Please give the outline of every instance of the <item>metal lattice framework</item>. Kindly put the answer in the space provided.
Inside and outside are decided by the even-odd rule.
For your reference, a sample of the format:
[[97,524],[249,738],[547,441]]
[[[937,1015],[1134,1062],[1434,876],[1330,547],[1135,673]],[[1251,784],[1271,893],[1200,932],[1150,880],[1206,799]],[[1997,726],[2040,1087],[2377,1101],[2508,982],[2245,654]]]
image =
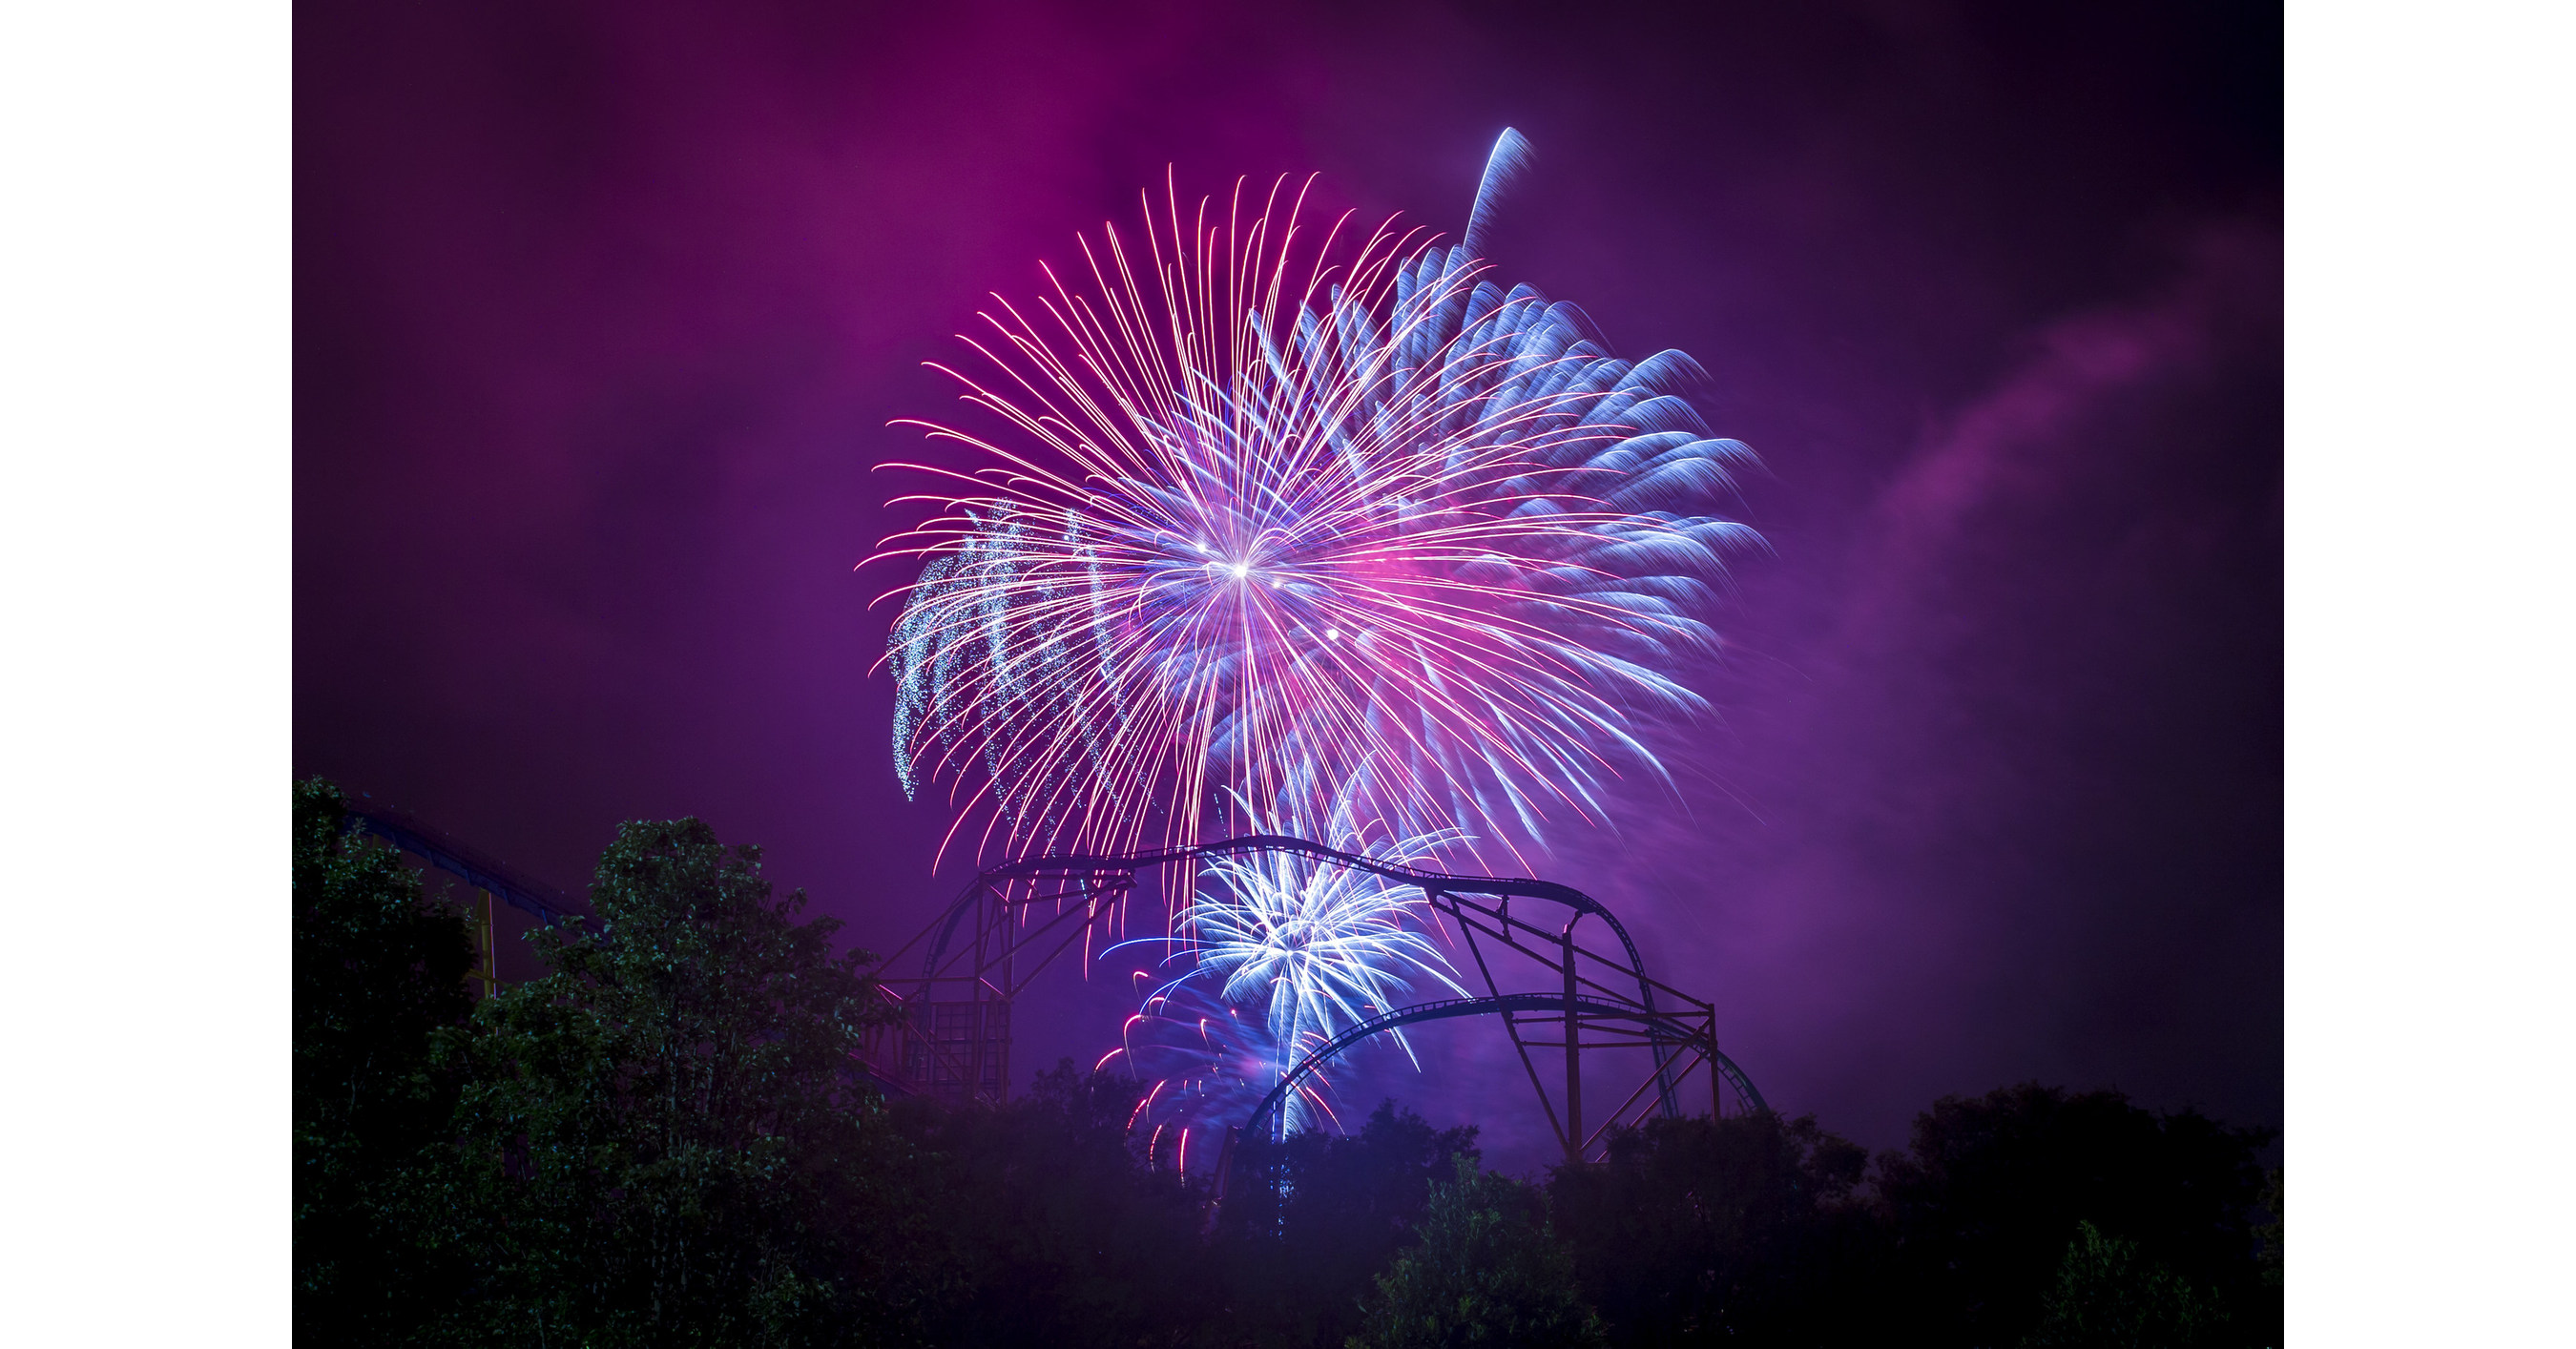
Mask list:
[[[1568,1159],[1595,1157],[1614,1127],[1639,1122],[1651,1112],[1680,1116],[1691,1074],[1704,1068],[1712,1113],[1767,1109],[1749,1078],[1718,1049],[1714,1006],[1651,977],[1633,939],[1605,906],[1577,889],[1550,881],[1443,874],[1416,869],[1285,836],[1255,835],[1182,848],[1131,854],[1027,857],[981,873],[933,923],[880,966],[879,992],[905,1014],[874,1033],[865,1052],[873,1073],[897,1088],[953,1103],[1008,1098],[1011,1003],[1030,980],[1060,956],[1126,919],[1140,873],[1176,867],[1189,879],[1201,860],[1247,854],[1294,855],[1420,888],[1431,910],[1455,928],[1487,993],[1388,1010],[1346,1030],[1298,1062],[1244,1124],[1276,1128],[1285,1095],[1344,1051],[1400,1025],[1470,1016],[1493,1016],[1505,1029]],[[1645,1049],[1652,1068],[1591,1129],[1585,1128],[1583,1053],[1624,1049]],[[1560,1052],[1562,1092],[1552,1092],[1533,1050]],[[1616,937],[1615,949],[1581,940],[1586,918]],[[919,975],[898,974],[919,951]]]
[[532,915],[538,923],[551,927],[570,918],[591,916],[587,904],[513,869],[510,865],[455,838],[412,815],[362,793],[343,801],[342,832],[368,834],[468,883],[477,892],[467,914],[476,960],[468,976],[480,995],[489,996],[500,988],[499,935],[494,907],[496,900]]

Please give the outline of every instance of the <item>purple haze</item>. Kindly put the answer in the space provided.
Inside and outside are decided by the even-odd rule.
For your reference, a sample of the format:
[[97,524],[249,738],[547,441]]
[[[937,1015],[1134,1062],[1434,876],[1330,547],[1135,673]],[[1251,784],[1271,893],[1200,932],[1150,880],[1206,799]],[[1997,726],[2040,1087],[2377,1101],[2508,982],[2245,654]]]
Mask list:
[[[850,569],[893,524],[876,461],[926,452],[892,417],[950,412],[952,392],[931,373],[988,289],[1016,296],[1174,163],[1185,192],[1320,168],[1331,201],[1456,232],[1495,131],[1518,125],[1540,155],[1491,242],[1505,274],[1582,305],[1625,356],[1678,346],[1709,368],[1708,420],[1764,456],[1742,512],[1775,549],[1738,567],[1727,664],[1698,680],[1723,717],[1661,747],[1686,800],[1637,792],[1620,833],[1561,843],[1553,872],[1611,903],[1667,978],[1718,1000],[1727,1046],[1777,1104],[1883,1146],[1933,1097],[2033,1077],[2277,1124],[2281,1106],[2278,16],[2218,6],[1973,7],[1890,2],[1579,20],[1565,7],[1343,6],[1295,17],[1186,6],[950,7],[563,5],[311,7],[298,15],[296,764],[387,797],[564,885],[578,885],[618,819],[692,813],[769,850],[770,870],[881,950],[907,938],[960,880],[926,873],[944,807],[903,801],[886,743],[892,686],[867,674],[893,615],[867,601],[905,578]],[[1372,1073],[1360,1084],[1510,1134],[1523,1094],[1478,1035],[1423,1034],[1425,1056],[1473,1050],[1430,1080]],[[1046,1033],[1023,1033],[1017,1071],[1108,1043],[1126,981],[1105,970]]]

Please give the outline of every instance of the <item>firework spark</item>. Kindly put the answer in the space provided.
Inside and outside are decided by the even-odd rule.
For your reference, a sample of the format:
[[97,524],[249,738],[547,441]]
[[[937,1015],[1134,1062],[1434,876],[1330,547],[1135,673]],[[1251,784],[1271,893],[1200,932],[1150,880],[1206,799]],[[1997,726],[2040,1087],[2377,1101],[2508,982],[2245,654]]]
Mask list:
[[[1150,1164],[1162,1167],[1177,1162],[1177,1140],[1185,1129],[1219,1137],[1227,1126],[1239,1125],[1276,1082],[1278,1053],[1261,1010],[1228,1006],[1208,986],[1186,982],[1150,992],[1123,1028],[1120,1045],[1095,1066],[1120,1069],[1145,1086],[1129,1121],[1129,1133],[1141,1142]],[[1318,1075],[1300,1081],[1297,1106],[1304,1118],[1332,1118],[1328,1084]]]
[[[1238,1112],[1344,1029],[1394,1007],[1418,985],[1435,984],[1466,997],[1432,935],[1435,920],[1420,891],[1340,864],[1286,852],[1215,858],[1169,939],[1183,973],[1152,992],[1128,1028],[1129,1069],[1159,1082],[1148,1106],[1167,1089],[1174,1098],[1156,1123],[1216,1104]],[[1344,793],[1331,812],[1329,847],[1401,866],[1427,861],[1442,848],[1465,841],[1450,830],[1386,839],[1384,829],[1361,826],[1355,801]],[[1329,1111],[1320,1073],[1289,1099],[1281,1121],[1290,1132]],[[1388,1036],[1412,1056],[1400,1030]],[[1138,1027],[1146,1030],[1145,1052],[1138,1052]]]
[[1330,807],[1296,800],[1302,783],[1360,795],[1393,819],[1457,822],[1487,837],[1535,839],[1556,814],[1598,819],[1600,783],[1625,767],[1663,771],[1639,736],[1647,719],[1705,706],[1673,673],[1680,653],[1715,644],[1701,613],[1725,550],[1757,542],[1745,527],[1705,512],[1750,451],[1708,430],[1673,389],[1697,368],[1675,351],[1632,363],[1607,355],[1570,307],[1491,282],[1475,252],[1498,189],[1526,147],[1510,132],[1497,147],[1462,244],[1447,249],[1383,226],[1355,242],[1348,213],[1319,229],[1306,220],[1306,188],[1184,209],[1171,190],[1137,243],[1108,226],[1076,275],[1025,307],[997,298],[987,337],[968,339],[991,373],[948,371],[1000,426],[989,434],[914,422],[983,459],[966,470],[911,464],[950,482],[934,519],[881,552],[921,560],[888,648],[900,689],[894,748],[905,787],[980,779],[990,794],[984,845],[1090,850],[1197,841],[1235,799],[1285,803],[1291,833]]

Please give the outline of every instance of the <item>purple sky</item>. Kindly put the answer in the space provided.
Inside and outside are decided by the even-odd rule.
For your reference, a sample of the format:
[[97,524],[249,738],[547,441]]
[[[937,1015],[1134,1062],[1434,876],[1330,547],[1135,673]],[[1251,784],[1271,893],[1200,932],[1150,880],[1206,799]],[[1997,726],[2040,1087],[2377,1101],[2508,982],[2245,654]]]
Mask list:
[[[908,938],[960,879],[928,874],[942,808],[904,802],[890,765],[882,593],[902,576],[851,570],[895,521],[879,504],[906,484],[870,465],[923,452],[891,419],[955,407],[933,373],[989,289],[1015,296],[1174,164],[1185,192],[1321,169],[1330,200],[1455,233],[1495,132],[1517,125],[1539,153],[1491,243],[1502,273],[1584,306],[1623,355],[1680,347],[1712,372],[1703,412],[1764,457],[1740,510],[1773,547],[1739,566],[1725,663],[1694,678],[1722,715],[1661,745],[1684,793],[1629,802],[1620,833],[1564,840],[1550,870],[1617,909],[1665,978],[1718,1001],[1726,1046],[1779,1106],[1884,1146],[1934,1097],[2032,1077],[2277,1125],[2281,1109],[2280,137],[2277,15],[2233,5],[1560,6],[1134,6],[513,4],[309,6],[297,15],[295,759],[572,887],[621,819],[698,813],[880,949]],[[1419,1042],[1469,1066],[1383,1084],[1441,1118],[1522,1112],[1480,1035],[1440,1030]],[[1108,1043],[1119,979],[1059,991],[1057,1025],[1021,1041],[1021,1066]]]

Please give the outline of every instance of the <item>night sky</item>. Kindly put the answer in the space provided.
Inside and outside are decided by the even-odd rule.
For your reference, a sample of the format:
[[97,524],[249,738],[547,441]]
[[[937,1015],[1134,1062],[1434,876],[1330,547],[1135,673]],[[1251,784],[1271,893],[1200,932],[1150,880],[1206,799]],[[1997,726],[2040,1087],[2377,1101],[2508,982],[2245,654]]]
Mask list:
[[[879,950],[907,939],[963,879],[929,869],[945,805],[905,802],[891,764],[882,653],[900,567],[853,568],[903,522],[881,503],[916,484],[871,466],[926,453],[894,417],[951,415],[953,390],[919,363],[948,357],[988,290],[1017,297],[1173,165],[1185,194],[1320,169],[1326,201],[1456,234],[1495,133],[1517,126],[1538,152],[1491,242],[1501,273],[1583,306],[1623,356],[1679,347],[1710,371],[1702,412],[1763,457],[1736,509],[1771,545],[1736,565],[1723,660],[1690,676],[1719,714],[1659,745],[1682,795],[1637,788],[1610,831],[1563,837],[1545,872],[1600,896],[1638,932],[1659,975],[1717,1001],[1725,1045],[1779,1107],[1883,1147],[1933,1098],[2032,1078],[2277,1125],[2282,1101],[2281,137],[2278,14],[2247,5],[1294,6],[669,4],[306,5],[295,16],[295,760],[573,888],[621,819],[699,814]],[[1440,1070],[1359,1083],[1510,1136],[1525,1093],[1465,1027],[1418,1037]],[[1053,991],[1051,1026],[1021,1036],[1019,1070],[1112,1043],[1124,969]]]

